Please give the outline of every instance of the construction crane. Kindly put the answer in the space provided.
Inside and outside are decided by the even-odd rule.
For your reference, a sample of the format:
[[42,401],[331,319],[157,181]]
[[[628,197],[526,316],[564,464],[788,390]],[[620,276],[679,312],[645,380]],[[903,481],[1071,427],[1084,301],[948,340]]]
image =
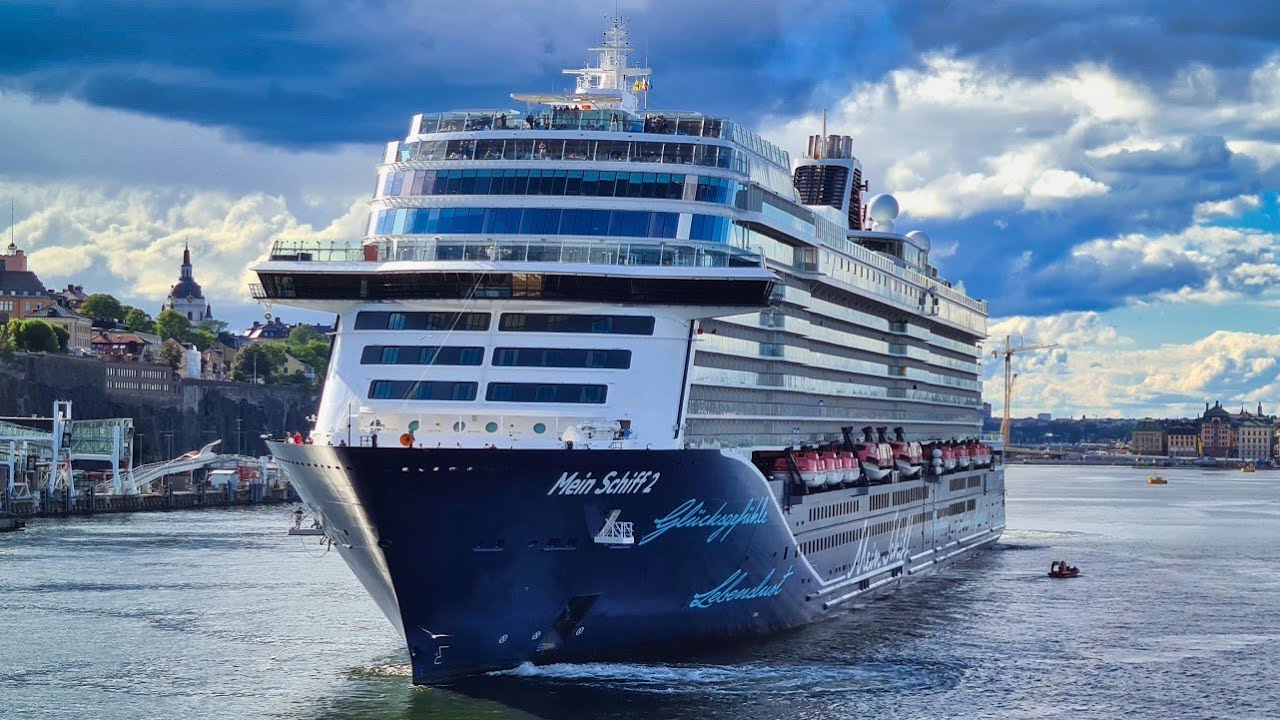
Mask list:
[[1001,427],[1001,435],[1004,446],[1008,448],[1011,444],[1011,402],[1013,391],[1013,383],[1016,376],[1012,371],[1011,360],[1014,354],[1058,347],[1057,343],[1027,345],[1020,340],[1015,344],[1011,336],[1006,336],[1003,348],[998,348],[992,352],[993,358],[1004,357],[1004,412]]

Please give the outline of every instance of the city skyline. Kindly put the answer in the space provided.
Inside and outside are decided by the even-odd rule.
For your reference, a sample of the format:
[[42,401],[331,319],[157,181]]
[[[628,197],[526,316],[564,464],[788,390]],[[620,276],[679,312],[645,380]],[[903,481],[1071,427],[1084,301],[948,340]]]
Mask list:
[[[900,227],[930,232],[941,272],[991,304],[993,340],[1011,334],[1061,347],[1015,359],[1019,377],[1013,415],[1184,417],[1212,398],[1236,398],[1244,405],[1280,403],[1280,293],[1276,292],[1280,173],[1280,55],[1274,44],[1280,10],[1267,3],[1161,5],[1089,3],[978,7],[936,3],[645,3],[623,2],[638,50],[655,69],[651,106],[730,115],[796,155],[828,109],[828,130],[851,135],[874,192],[893,191],[904,207]],[[17,2],[0,9],[0,198],[14,198],[16,241],[49,288],[75,283],[141,307],[158,307],[174,283],[183,245],[189,243],[207,296],[234,328],[263,316],[247,296],[248,268],[275,240],[360,238],[371,177],[384,142],[402,137],[414,112],[513,105],[508,92],[562,88],[559,68],[581,62],[583,43],[598,36],[604,9],[597,3],[562,3],[553,8],[479,2],[452,9],[447,23],[418,3],[283,3],[270,9],[240,10],[185,3],[78,7]],[[998,363],[986,356],[987,398],[1000,413]]]

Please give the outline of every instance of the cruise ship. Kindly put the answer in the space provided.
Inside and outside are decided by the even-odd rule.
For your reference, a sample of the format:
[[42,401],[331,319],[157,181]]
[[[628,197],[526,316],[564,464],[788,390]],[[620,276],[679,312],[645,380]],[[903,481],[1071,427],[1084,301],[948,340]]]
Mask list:
[[897,231],[898,203],[888,194],[871,197],[851,137],[815,135],[799,159],[728,118],[648,109],[650,69],[632,66],[626,25],[615,19],[565,93],[512,94],[516,109],[416,115],[404,139],[388,143],[379,164],[366,237],[348,242],[277,243],[256,270],[253,296],[263,303],[330,312],[338,318],[321,403],[306,441],[272,441],[270,450],[303,499],[318,513],[333,544],[407,645],[416,684],[440,684],[470,674],[535,664],[674,655],[731,638],[768,634],[828,617],[991,546],[1005,527],[1002,449],[981,441],[979,362],[988,308],[938,275],[925,233]]

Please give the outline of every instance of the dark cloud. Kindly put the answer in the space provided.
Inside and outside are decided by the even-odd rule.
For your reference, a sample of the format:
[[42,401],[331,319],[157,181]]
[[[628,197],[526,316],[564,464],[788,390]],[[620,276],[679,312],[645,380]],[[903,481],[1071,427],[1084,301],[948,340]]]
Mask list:
[[1199,171],[1212,172],[1229,168],[1233,155],[1222,136],[1197,136],[1186,139],[1175,146],[1154,150],[1122,151],[1106,157],[1096,163],[1099,168],[1114,172],[1131,172],[1152,173]]
[[[547,3],[528,0],[478,0],[441,7],[416,0],[290,0],[259,8],[209,0],[106,2],[10,2],[0,3],[0,87],[48,100],[70,97],[94,105],[220,128],[254,141],[295,148],[379,142],[402,136],[414,112],[513,105],[509,92],[563,89],[569,82],[559,70],[581,63],[603,27],[602,4],[588,0]],[[886,3],[755,0],[647,3],[631,0],[620,7],[630,17],[637,56],[655,67],[653,105],[733,116],[750,125],[767,113],[786,119],[842,100],[858,82],[875,82],[893,69],[919,66],[921,53],[940,50],[1020,78],[1043,78],[1079,62],[1097,62],[1142,85],[1184,113],[1209,115],[1221,103],[1249,92],[1249,72],[1275,50],[1280,36],[1280,2],[1255,0],[1232,3],[1080,0],[967,2],[916,0]],[[929,223],[940,245],[959,241],[960,252],[941,261],[948,276],[963,278],[973,294],[991,299],[995,315],[1111,308],[1132,298],[1205,282],[1205,270],[1192,261],[1151,265],[1127,255],[1101,260],[1072,254],[1082,242],[1132,233],[1174,233],[1191,223],[1195,205],[1280,186],[1280,175],[1232,152],[1220,128],[1190,124],[1161,149],[1089,153],[1141,133],[1122,119],[1073,130],[1077,153],[1057,166],[1109,187],[1106,194]],[[1017,132],[1023,141],[1066,135],[1056,110],[1023,114]],[[996,156],[1009,128],[995,127],[979,148]],[[1249,137],[1280,139],[1280,126],[1260,122]]]
[[1247,66],[1273,52],[1280,35],[1280,5],[1271,0],[1242,0],[1230,3],[1141,0],[1119,3],[1108,0],[1036,1],[955,2],[951,0],[909,0],[895,4],[894,14],[902,34],[919,50],[949,48],[964,56],[979,56],[1027,75],[1038,75],[1078,62],[1096,62],[1151,81],[1165,82],[1187,63],[1197,62],[1220,68]]
[[[570,83],[559,71],[583,62],[605,24],[596,2],[550,4],[488,0],[453,6],[447,14],[415,2],[340,2],[297,0],[261,10],[216,3],[0,4],[0,86],[48,99],[71,97],[105,107],[124,109],[231,129],[249,139],[294,146],[388,139],[400,134],[414,112],[473,107],[508,107],[512,91],[559,89]],[[631,14],[636,61],[648,57],[656,72],[652,101],[667,106],[752,118],[766,112],[808,109],[807,98],[822,84],[889,68],[902,57],[888,51],[893,37],[887,16],[849,7],[817,13],[818,3],[740,2],[719,1],[695,4],[665,4]],[[879,51],[865,43],[878,38]]]

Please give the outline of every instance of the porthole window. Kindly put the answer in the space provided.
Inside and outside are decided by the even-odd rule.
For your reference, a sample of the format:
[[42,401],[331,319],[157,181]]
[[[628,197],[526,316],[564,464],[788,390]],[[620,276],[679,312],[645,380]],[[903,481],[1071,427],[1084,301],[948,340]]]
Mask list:
[[540,422],[534,424],[533,429],[536,434],[541,434],[545,433],[546,429],[546,425]]
[[461,432],[465,430],[466,426],[465,422],[461,421],[457,421],[452,425],[454,432]]
[[498,424],[495,422],[488,422],[485,427],[486,431],[490,433],[496,433],[498,429]]

